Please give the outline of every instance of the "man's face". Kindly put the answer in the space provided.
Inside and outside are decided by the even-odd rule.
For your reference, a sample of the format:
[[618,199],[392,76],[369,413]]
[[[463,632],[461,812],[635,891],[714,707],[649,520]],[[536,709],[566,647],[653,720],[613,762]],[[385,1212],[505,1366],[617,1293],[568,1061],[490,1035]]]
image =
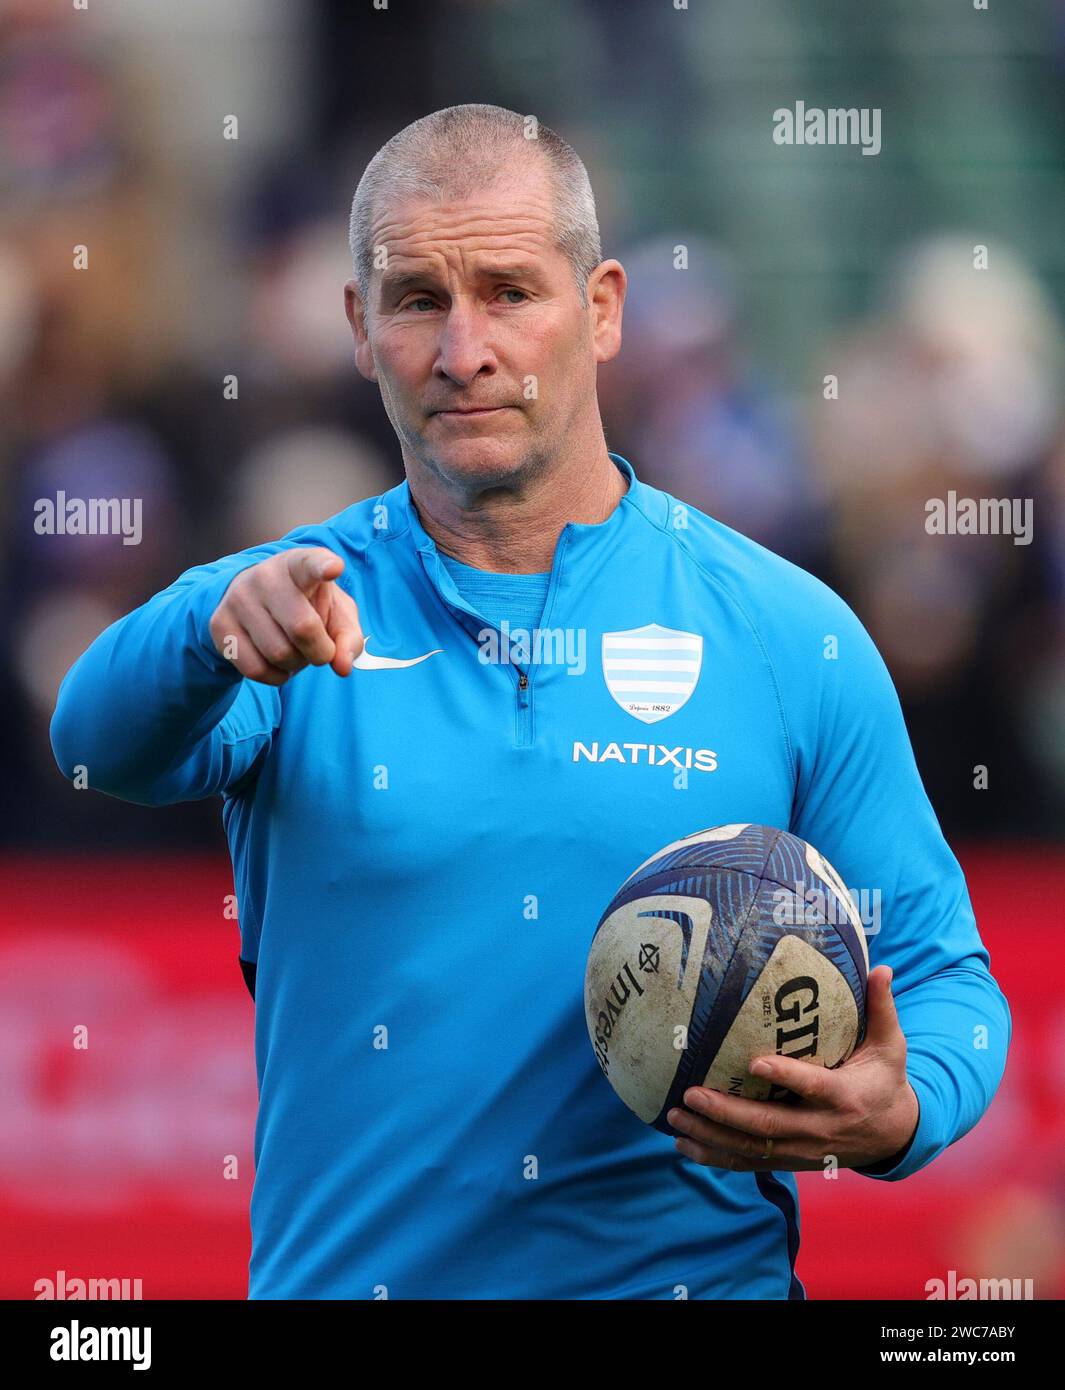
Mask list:
[[589,279],[590,306],[582,306],[569,260],[554,244],[552,195],[546,174],[536,168],[459,202],[412,201],[381,207],[374,222],[371,245],[387,247],[387,268],[374,271],[367,305],[362,304],[354,280],[346,286],[346,307],[355,335],[359,371],[380,386],[384,406],[408,461],[415,460],[454,485],[480,489],[536,470],[565,453],[567,435],[584,431],[590,418],[597,422],[596,365],[614,356],[619,346],[624,274],[617,262],[603,262]]

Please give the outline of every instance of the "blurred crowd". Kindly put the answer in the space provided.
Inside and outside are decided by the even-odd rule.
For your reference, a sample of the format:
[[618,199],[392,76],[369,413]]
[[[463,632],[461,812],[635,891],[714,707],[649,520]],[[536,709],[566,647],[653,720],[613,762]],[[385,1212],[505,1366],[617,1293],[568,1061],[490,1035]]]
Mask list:
[[[85,14],[35,0],[11,0],[0,13],[0,526],[3,535],[0,737],[8,790],[0,811],[0,840],[21,847],[221,844],[216,803],[153,812],[72,791],[53,764],[46,731],[60,677],[97,632],[191,566],[323,517],[402,479],[399,451],[375,388],[356,374],[340,290],[350,276],[345,219],[357,178],[380,143],[415,116],[459,100],[487,100],[526,109],[508,86],[507,22],[529,31],[514,7],[478,0],[406,7],[407,40],[396,15],[337,4],[234,3],[224,23],[206,2],[93,4]],[[642,92],[627,70],[608,81],[623,41],[661,48],[674,100],[655,110],[662,123],[676,119],[677,92],[698,94],[697,71],[681,60],[678,39],[658,40],[631,17],[613,27],[605,3],[569,7],[598,58],[588,110],[576,105],[582,71],[565,68],[557,125],[585,158],[600,201],[605,253],[620,258],[630,276],[623,353],[600,373],[607,442],[644,477],[815,572],[843,593],[872,633],[896,680],[926,785],[949,836],[1041,837],[1065,827],[1065,425],[1061,291],[1028,256],[975,224],[968,208],[938,205],[935,225],[921,215],[842,311],[808,323],[800,366],[783,370],[766,310],[766,269],[728,220],[697,219],[685,196],[666,206],[639,197],[632,142],[616,157],[612,100],[629,123]],[[34,502],[67,495],[143,498],[143,540],[126,547],[116,535],[61,538],[34,531]],[[954,491],[958,497],[1032,499],[1032,544],[1004,535],[929,535],[925,504]],[[443,22],[480,81],[444,82],[430,37]],[[384,34],[404,78],[397,87],[365,53]],[[223,119],[238,115],[239,138],[223,140]],[[975,268],[973,247],[989,242],[987,269]],[[88,270],[74,270],[76,247],[86,247]]]
[[[735,281],[717,248],[685,237],[654,240],[620,254],[631,278],[622,357],[603,371],[602,399],[609,438],[655,483],[818,574],[846,598],[874,637],[899,691],[925,783],[946,831],[964,835],[1059,836],[1065,822],[1065,414],[1062,325],[1055,306],[1027,265],[999,247],[993,273],[974,269],[974,238],[945,234],[907,245],[886,272],[865,315],[815,344],[804,390],[783,394],[764,379],[745,340]],[[928,504],[951,496],[1030,502],[1031,534],[938,534]],[[693,269],[681,276],[671,267],[674,243],[685,242]]]

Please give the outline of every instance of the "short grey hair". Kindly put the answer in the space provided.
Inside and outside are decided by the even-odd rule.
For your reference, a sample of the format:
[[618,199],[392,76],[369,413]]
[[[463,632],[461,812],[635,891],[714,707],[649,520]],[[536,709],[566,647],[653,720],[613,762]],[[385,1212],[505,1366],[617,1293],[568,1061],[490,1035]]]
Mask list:
[[492,185],[523,159],[539,156],[546,166],[553,190],[557,246],[570,261],[582,305],[587,305],[587,278],[603,258],[595,202],[586,167],[571,146],[549,127],[506,108],[484,104],[464,104],[441,109],[411,123],[388,140],[371,159],[358,184],[353,200],[349,228],[349,244],[359,293],[366,303],[373,270],[372,223],[382,200],[411,197],[431,199],[463,198]]

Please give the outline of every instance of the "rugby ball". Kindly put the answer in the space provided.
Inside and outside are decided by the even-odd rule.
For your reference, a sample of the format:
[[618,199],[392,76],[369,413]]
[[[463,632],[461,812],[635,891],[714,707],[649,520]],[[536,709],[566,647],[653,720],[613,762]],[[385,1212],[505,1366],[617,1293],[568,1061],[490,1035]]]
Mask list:
[[587,1028],[600,1067],[620,1099],[643,1121],[672,1136],[665,1116],[694,1084],[754,1099],[778,1100],[792,1094],[747,1071],[752,1057],[774,1053],[829,1067],[845,1063],[864,1035],[868,950],[861,918],[840,876],[813,846],[785,831],[755,824],[730,824],[703,830],[670,844],[639,866],[618,890],[596,927],[587,963],[584,998]]

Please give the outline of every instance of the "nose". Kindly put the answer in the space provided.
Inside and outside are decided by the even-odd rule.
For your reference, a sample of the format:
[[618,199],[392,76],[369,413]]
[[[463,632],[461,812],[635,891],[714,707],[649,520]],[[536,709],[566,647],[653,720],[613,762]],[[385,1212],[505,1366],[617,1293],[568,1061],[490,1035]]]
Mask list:
[[483,371],[492,375],[497,368],[497,360],[490,344],[490,324],[472,303],[455,299],[443,319],[434,372],[449,377],[457,386],[464,387]]

